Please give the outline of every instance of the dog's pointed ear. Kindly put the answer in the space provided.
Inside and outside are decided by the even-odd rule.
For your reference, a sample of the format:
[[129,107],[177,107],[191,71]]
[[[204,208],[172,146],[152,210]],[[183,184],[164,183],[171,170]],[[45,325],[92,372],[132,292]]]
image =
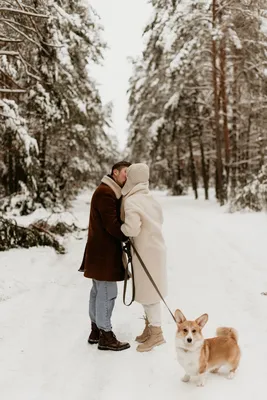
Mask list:
[[185,320],[186,322],[186,319],[182,312],[178,309],[175,312],[175,318],[177,323],[179,324],[184,322]]
[[206,324],[208,320],[208,314],[204,314],[202,315],[194,321],[201,327],[202,329]]

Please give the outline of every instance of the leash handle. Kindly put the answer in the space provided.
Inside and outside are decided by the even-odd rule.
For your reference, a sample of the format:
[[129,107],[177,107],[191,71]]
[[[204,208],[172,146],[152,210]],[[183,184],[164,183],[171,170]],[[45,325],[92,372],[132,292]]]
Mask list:
[[161,294],[152,277],[144,263],[135,246],[133,242],[132,238],[129,238],[130,242],[133,249],[136,254],[137,257],[144,270],[151,282],[161,299],[164,303],[165,305],[172,317],[175,322],[176,324],[177,322],[175,318],[175,317],[170,309],[167,304],[165,300]]
[[[127,255],[127,265],[125,268],[124,284],[123,293],[123,301],[124,305],[128,307],[129,306],[132,304],[135,299],[135,289],[134,274],[134,270],[132,262],[132,256],[130,247],[130,243],[129,241],[125,243],[123,243],[123,250]],[[127,285],[128,280],[130,275],[131,275],[132,283],[132,298],[129,304],[126,303],[126,299]],[[131,265],[131,273],[129,270],[129,265]]]

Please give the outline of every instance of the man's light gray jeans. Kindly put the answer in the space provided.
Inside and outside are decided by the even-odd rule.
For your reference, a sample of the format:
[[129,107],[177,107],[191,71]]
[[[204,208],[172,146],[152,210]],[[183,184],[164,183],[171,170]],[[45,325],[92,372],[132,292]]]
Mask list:
[[117,287],[117,282],[101,281],[96,280],[92,280],[93,285],[91,289],[89,303],[89,314],[91,321],[95,323],[99,329],[106,331],[112,331],[111,319],[112,313],[117,295],[118,292]]

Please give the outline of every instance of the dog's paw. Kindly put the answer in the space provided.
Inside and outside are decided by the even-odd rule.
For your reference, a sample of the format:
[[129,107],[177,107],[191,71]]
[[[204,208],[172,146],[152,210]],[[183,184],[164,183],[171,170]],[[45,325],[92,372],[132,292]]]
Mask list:
[[185,374],[183,378],[181,379],[183,383],[184,382],[186,383],[189,382],[190,378],[190,376],[186,374]]
[[200,387],[204,387],[206,380],[206,373],[202,373],[204,374],[200,374],[197,381],[197,386]]
[[234,372],[230,372],[227,377],[227,379],[231,380],[235,377],[235,373]]

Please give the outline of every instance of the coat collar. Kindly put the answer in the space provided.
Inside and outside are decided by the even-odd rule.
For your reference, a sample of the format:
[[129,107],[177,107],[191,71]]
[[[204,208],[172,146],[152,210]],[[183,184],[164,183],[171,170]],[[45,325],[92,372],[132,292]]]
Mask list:
[[123,196],[128,197],[136,193],[140,193],[147,194],[149,193],[149,184],[148,182],[144,182],[136,184],[136,185],[131,188],[127,187],[127,181],[125,185],[122,189],[121,192]]
[[121,188],[112,178],[107,175],[102,178],[101,182],[107,185],[113,190],[115,194],[117,199],[120,199],[122,194],[121,192]]

